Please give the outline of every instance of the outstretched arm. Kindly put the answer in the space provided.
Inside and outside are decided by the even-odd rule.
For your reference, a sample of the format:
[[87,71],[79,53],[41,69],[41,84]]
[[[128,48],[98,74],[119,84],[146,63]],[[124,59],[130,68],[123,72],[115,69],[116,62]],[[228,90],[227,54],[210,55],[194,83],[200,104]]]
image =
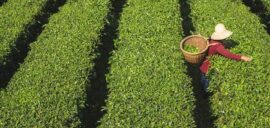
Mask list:
[[223,45],[221,45],[217,48],[217,52],[221,55],[234,60],[240,61],[241,60],[246,61],[250,61],[253,59],[246,56],[243,56],[236,54],[231,53],[229,50],[225,49]]

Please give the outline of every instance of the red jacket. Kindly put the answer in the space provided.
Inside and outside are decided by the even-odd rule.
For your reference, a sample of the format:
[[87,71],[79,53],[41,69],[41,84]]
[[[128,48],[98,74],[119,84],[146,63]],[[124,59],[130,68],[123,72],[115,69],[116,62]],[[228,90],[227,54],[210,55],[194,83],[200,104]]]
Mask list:
[[[225,49],[223,44],[221,42],[213,40],[209,40],[209,46],[208,53],[208,57],[212,55],[219,54],[228,58],[239,61],[240,59],[241,61],[241,55],[234,54],[229,51],[230,50]],[[206,74],[211,65],[210,61],[206,58],[202,64],[201,64],[200,68],[201,72]]]

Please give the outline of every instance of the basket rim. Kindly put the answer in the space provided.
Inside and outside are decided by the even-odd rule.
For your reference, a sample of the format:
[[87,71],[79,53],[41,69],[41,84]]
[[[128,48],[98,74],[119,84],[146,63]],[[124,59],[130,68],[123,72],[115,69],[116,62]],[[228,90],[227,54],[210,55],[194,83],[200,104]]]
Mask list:
[[[188,36],[181,40],[180,45],[180,50],[185,53],[188,54],[194,55],[198,55],[203,53],[207,50],[209,46],[209,42],[207,38],[203,36],[199,35],[192,35]],[[183,47],[183,45],[182,44],[188,39],[193,37],[198,37],[202,38],[206,40],[206,45],[205,49],[204,49],[200,52],[196,53],[192,53],[184,50]]]

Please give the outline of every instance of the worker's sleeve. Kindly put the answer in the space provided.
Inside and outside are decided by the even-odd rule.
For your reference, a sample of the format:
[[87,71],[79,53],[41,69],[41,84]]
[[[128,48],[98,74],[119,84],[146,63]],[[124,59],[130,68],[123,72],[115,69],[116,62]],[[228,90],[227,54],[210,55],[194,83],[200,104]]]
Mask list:
[[207,74],[208,70],[211,66],[211,64],[209,60],[207,58],[202,64],[200,67],[200,71],[205,74]]
[[241,55],[234,54],[229,51],[230,50],[225,49],[223,45],[221,45],[216,48],[218,49],[216,49],[219,54],[226,57],[234,60],[239,60],[237,61],[241,60]]

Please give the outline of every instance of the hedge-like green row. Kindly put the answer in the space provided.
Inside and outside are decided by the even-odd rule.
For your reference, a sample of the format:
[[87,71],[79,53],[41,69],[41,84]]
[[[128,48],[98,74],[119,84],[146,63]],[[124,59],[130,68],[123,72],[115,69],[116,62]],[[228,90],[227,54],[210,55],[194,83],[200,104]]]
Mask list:
[[0,65],[6,64],[5,63],[4,57],[9,53],[10,53],[12,48],[15,47],[15,42],[18,37],[23,33],[27,33],[28,32],[24,29],[35,22],[34,19],[35,16],[41,13],[42,8],[43,8],[48,0],[22,0],[18,1],[10,0],[1,6],[0,11],[0,61]]
[[94,51],[99,40],[99,34],[104,25],[103,21],[108,11],[109,0],[74,0],[68,0],[66,5],[60,9],[60,12],[52,16],[49,22],[43,32],[38,38],[37,41],[31,44],[31,50],[25,61],[16,73],[5,90],[0,91],[0,127],[78,127],[80,124],[79,113],[80,115],[80,109],[84,107],[86,96],[86,87],[89,73],[93,66],[92,60],[95,56]]
[[228,29],[234,32],[231,38],[237,45],[229,50],[234,53],[250,56],[254,58],[251,62],[239,62],[219,56],[215,56],[211,58],[212,67],[209,73],[210,81],[210,91],[215,94],[211,97],[211,104],[214,115],[218,117],[214,124],[218,127],[264,127],[270,126],[270,94],[270,59],[269,61],[270,54],[269,50],[270,48],[270,38],[257,16],[251,13],[245,5],[244,6],[240,0],[239,1],[211,0],[190,0],[191,4],[191,15],[195,29],[199,33],[203,35],[211,35],[214,30],[215,25],[220,22],[225,24]]
[[195,127],[195,123],[192,116],[192,112],[194,108],[194,99],[192,89],[191,80],[186,74],[186,67],[182,56],[178,49],[180,39],[183,36],[179,12],[178,0],[166,1],[168,0],[128,0],[126,7],[123,11],[120,26],[120,35],[119,39],[115,41],[116,50],[114,51],[113,56],[110,60],[111,67],[110,72],[107,76],[109,91],[110,92],[106,108],[107,112],[101,121],[101,127],[188,127]]

